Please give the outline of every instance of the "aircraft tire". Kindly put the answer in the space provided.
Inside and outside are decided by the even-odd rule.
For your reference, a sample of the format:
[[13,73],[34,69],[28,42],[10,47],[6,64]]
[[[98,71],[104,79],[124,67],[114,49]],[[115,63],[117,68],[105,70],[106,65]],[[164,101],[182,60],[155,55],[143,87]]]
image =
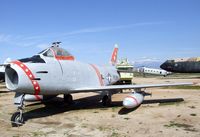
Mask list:
[[12,124],[11,122],[12,126],[13,127],[17,127],[22,126],[23,122],[24,124],[23,114],[20,120],[20,112],[16,112],[12,115],[11,120]]
[[103,96],[102,101],[102,105],[105,106],[110,106],[111,104],[111,97],[108,96],[108,95],[104,95],[106,96]]
[[64,97],[64,102],[68,104],[73,104],[73,99],[72,95],[68,94],[65,94]]

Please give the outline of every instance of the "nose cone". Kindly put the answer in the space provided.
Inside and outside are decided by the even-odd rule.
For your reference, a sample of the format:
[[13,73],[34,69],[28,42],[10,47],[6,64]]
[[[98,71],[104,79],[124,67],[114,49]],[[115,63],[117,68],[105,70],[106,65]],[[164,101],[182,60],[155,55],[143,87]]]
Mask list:
[[166,65],[167,67],[166,62],[165,62],[159,66],[161,67],[159,68],[166,70]]
[[130,99],[129,98],[125,98],[123,101],[123,106],[128,109],[133,108],[137,106],[138,105],[134,103],[136,102],[134,102]]
[[22,93],[33,94],[34,92],[35,94],[34,89],[32,85],[32,82],[26,73],[25,74],[26,69],[24,70],[21,68],[26,66],[23,64],[16,64],[20,62],[14,62],[10,64],[10,65],[6,67],[5,72],[5,79],[6,87],[11,91]]
[[129,102],[125,100],[123,102],[123,106],[125,107],[129,106]]
[[167,71],[172,71],[173,67],[172,68],[173,64],[172,60],[168,60],[166,61],[162,64],[161,64],[160,68],[161,68]]

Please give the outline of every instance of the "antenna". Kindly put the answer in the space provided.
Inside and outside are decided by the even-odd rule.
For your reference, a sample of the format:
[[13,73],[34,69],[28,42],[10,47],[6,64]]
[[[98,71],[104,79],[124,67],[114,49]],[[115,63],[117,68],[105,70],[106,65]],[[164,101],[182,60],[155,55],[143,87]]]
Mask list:
[[54,47],[59,47],[59,46],[61,42],[53,42],[52,45]]

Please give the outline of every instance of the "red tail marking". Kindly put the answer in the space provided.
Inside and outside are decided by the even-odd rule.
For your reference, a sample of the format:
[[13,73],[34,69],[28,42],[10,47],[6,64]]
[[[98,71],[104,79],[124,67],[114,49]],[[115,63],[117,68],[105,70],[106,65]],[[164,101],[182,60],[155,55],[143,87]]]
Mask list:
[[112,54],[111,61],[112,65],[115,65],[117,61],[118,47],[115,47],[113,53]]
[[94,69],[97,75],[101,86],[105,85],[104,84],[102,78],[102,77],[99,70],[98,69],[95,65],[91,64],[91,65]]
[[42,99],[38,96],[40,92],[40,86],[38,82],[34,80],[35,78],[35,77],[31,71],[26,65],[19,61],[13,61],[12,63],[16,64],[17,65],[24,71],[27,76],[31,81],[32,84],[35,91],[35,94],[34,94],[37,100],[41,100]]

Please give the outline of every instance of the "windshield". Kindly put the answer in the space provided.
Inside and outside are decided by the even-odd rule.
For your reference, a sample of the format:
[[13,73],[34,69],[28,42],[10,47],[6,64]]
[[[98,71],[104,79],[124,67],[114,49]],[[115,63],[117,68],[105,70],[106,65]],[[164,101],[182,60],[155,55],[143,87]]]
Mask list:
[[74,56],[72,56],[69,52],[62,48],[55,46],[53,46],[49,48],[42,51],[38,53],[38,54],[42,55],[41,54],[45,57],[53,57],[57,59],[58,60],[75,60]]
[[53,53],[52,52],[49,48],[45,53],[43,53],[44,56],[49,57],[54,57]]
[[40,52],[37,54],[42,54],[43,52],[47,50],[48,49],[45,49]]
[[55,56],[71,56],[71,54],[67,51],[64,49],[57,47],[53,47],[51,48],[54,52]]

